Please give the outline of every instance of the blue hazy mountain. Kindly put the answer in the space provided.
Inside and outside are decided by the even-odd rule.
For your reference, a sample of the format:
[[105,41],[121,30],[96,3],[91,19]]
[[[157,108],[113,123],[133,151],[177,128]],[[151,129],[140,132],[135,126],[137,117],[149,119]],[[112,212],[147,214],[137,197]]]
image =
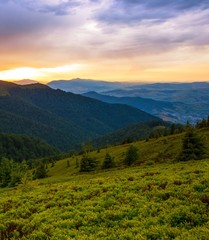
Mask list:
[[120,88],[124,89],[128,87],[130,87],[134,85],[134,83],[130,83],[126,82],[125,83],[121,82],[110,82],[97,80],[85,79],[75,78],[77,79],[67,80],[56,80],[52,81],[47,84],[48,86],[54,89],[59,89],[64,91],[69,92],[80,94],[90,91],[102,92],[103,91],[108,91]]
[[[134,97],[124,96],[126,97],[120,97],[110,96],[102,94],[99,94],[95,92],[90,92],[83,94],[83,95],[105,102],[115,104],[115,103],[126,104],[142,110],[159,117],[164,120],[168,121],[184,123],[188,120],[193,123],[202,118],[207,116],[209,107],[208,103],[201,99],[200,100],[201,103],[192,103],[178,102],[154,100],[150,98]],[[130,92],[126,91],[122,90],[125,92]],[[154,90],[154,94],[156,94]]]

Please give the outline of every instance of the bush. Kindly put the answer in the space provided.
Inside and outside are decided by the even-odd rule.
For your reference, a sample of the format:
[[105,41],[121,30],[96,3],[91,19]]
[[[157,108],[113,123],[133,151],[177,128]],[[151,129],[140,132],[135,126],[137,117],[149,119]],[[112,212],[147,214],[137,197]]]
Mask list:
[[115,165],[114,157],[113,157],[108,153],[107,153],[104,160],[102,167],[104,169],[112,168],[116,166]]
[[125,160],[125,164],[129,166],[131,166],[137,159],[138,161],[139,156],[138,152],[138,148],[132,145],[128,148],[128,149],[126,153]]
[[80,172],[87,172],[94,171],[96,168],[98,164],[98,160],[97,162],[96,159],[89,157],[91,156],[85,155],[84,155],[81,160],[80,165]]
[[34,179],[38,179],[47,177],[47,172],[48,172],[44,163],[40,161],[40,162],[36,164],[38,164],[35,170],[34,169],[33,177]]
[[24,161],[21,163],[14,162],[13,160],[5,159],[7,158],[2,158],[0,161],[0,187],[6,187],[8,186],[13,187],[21,183],[21,179],[27,174],[27,169],[28,167],[26,161]]

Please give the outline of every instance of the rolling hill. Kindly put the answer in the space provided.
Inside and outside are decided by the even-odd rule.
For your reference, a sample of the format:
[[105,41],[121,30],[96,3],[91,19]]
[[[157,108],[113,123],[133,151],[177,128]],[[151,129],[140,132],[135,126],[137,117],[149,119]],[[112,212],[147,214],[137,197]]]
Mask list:
[[45,142],[40,139],[34,137],[30,137],[25,135],[13,134],[2,134],[1,132],[0,137],[0,162],[2,158],[12,159],[15,161],[21,162],[23,160],[31,160],[39,158],[49,157],[60,153],[57,149],[51,146]]
[[160,120],[151,120],[153,121],[149,121],[142,123],[135,124],[115,131],[111,133],[107,133],[106,135],[99,137],[90,142],[95,147],[99,147],[99,148],[108,146],[124,144],[129,142],[133,142],[138,140],[147,139],[152,135],[155,136],[156,134],[161,135],[162,135],[166,132],[170,133],[171,123]]
[[[139,158],[134,167],[125,167],[123,163],[125,154],[130,144],[103,149],[99,152],[92,152],[88,154],[99,161],[98,169],[92,173],[80,173],[77,164],[83,156],[75,156],[57,162],[49,171],[49,178],[33,181],[29,181],[14,188],[6,189],[0,189],[1,196],[0,200],[1,222],[0,234],[2,240],[11,238],[16,239],[85,239],[192,239],[208,239],[209,232],[208,228],[209,220],[208,211],[209,199],[208,195],[209,187],[208,175],[209,171],[208,158],[200,160],[192,160],[184,162],[177,162],[176,158],[181,150],[183,134],[178,134],[146,142],[140,141],[133,144],[139,149]],[[115,158],[116,167],[108,170],[101,170],[101,166],[107,152]],[[209,139],[209,133],[208,128],[199,130],[199,134]],[[209,149],[208,139],[206,144]]]
[[0,112],[1,122],[0,131],[7,133],[23,133],[39,137],[62,150],[69,150],[75,148],[83,142],[102,135],[109,132],[125,127],[129,125],[150,120],[159,119],[151,115],[135,108],[123,105],[117,104],[112,105],[79,95],[58,90],[51,89],[50,87],[40,84],[35,84],[22,86],[1,81],[0,84]]

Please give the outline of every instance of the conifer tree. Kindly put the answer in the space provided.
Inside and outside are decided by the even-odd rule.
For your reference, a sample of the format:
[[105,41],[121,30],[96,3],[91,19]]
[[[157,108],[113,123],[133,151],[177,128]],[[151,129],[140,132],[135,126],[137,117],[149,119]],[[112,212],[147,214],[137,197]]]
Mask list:
[[128,148],[128,149],[126,153],[125,160],[125,164],[129,166],[131,166],[137,159],[138,161],[139,156],[138,152],[138,148],[132,145]]
[[108,152],[105,156],[105,157],[102,167],[104,169],[112,168],[115,167],[114,157],[112,157]]
[[184,139],[183,140],[182,150],[179,156],[179,160],[182,161],[195,160],[203,159],[206,153],[206,149],[204,139],[197,134],[193,129],[190,129],[185,135]]
[[90,156],[86,154],[84,155],[83,156],[80,163],[80,172],[87,172],[94,171],[96,168],[98,164],[98,163],[95,159],[90,157]]

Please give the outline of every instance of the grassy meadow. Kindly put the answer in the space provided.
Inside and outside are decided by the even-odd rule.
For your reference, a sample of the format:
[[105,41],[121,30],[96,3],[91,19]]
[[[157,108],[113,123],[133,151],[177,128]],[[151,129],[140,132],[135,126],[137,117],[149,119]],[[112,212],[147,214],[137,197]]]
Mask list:
[[[146,141],[140,141],[133,144],[138,147],[140,156],[134,167],[127,167],[123,166],[124,155],[130,144],[107,148],[89,154],[100,162],[97,171],[89,173],[79,173],[79,162],[82,156],[74,156],[69,159],[60,160],[52,167],[48,165],[49,177],[41,180],[30,181],[13,188],[0,189],[0,239],[27,239],[42,240],[46,239],[67,240],[73,239],[84,240],[107,239],[111,240],[124,239],[175,239],[190,240],[209,239],[209,159],[183,162],[177,162],[176,159],[181,149],[183,134],[179,134]],[[102,163],[107,152],[115,158],[116,167],[110,170],[101,170]],[[209,129],[202,129],[198,132],[205,137],[209,150]]]

